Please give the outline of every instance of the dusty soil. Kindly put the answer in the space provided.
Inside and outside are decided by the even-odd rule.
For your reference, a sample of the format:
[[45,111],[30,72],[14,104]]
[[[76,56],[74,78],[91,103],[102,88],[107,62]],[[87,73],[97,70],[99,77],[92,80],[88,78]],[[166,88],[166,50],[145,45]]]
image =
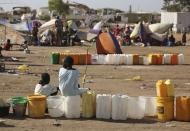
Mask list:
[[[180,65],[172,66],[168,65],[160,66],[119,66],[97,65],[92,65],[88,66],[87,75],[88,75],[87,80],[93,81],[92,83],[88,83],[84,86],[90,88],[98,93],[109,93],[114,94],[119,93],[126,94],[132,96],[156,96],[155,84],[157,80],[162,79],[172,79],[175,84],[175,92],[176,96],[183,95],[190,95],[190,80],[189,82],[190,74],[190,46],[185,46],[183,47],[145,47],[147,48],[139,47],[122,47],[123,53],[137,53],[141,54],[156,53],[184,53],[185,57],[185,65]],[[21,120],[15,119],[13,115],[2,119],[6,120],[4,124],[0,123],[0,131],[31,131],[29,130],[38,131],[48,131],[52,130],[56,131],[69,130],[76,130],[85,131],[89,130],[116,131],[124,130],[135,131],[137,130],[142,131],[190,131],[190,124],[187,122],[179,122],[175,121],[164,123],[159,122],[154,118],[146,118],[142,120],[111,121],[91,119],[92,120],[81,119],[69,120],[61,117],[59,121],[62,125],[58,127],[53,126],[54,119],[47,116],[43,119],[33,119],[27,117]],[[86,52],[86,46],[81,47],[77,46],[73,47],[35,47],[31,46],[30,48],[32,53],[30,54],[25,54],[21,51],[17,51],[15,46],[12,51],[3,51],[3,55],[8,58],[13,56],[19,59],[19,62],[13,62],[5,61],[6,65],[6,69],[16,69],[20,65],[24,64],[28,64],[30,68],[30,74],[26,75],[14,75],[0,74],[0,97],[6,99],[10,98],[14,96],[26,96],[32,94],[35,86],[38,82],[40,78],[40,73],[46,72],[50,73],[51,77],[51,84],[57,86],[58,84],[58,71],[61,65],[50,65],[50,52],[55,51],[61,52],[67,50],[74,52]],[[125,80],[131,78],[135,76],[142,76],[142,81],[131,81]],[[81,73],[81,77],[84,75],[85,66],[74,66],[79,69]],[[90,48],[90,53],[95,53],[95,47]],[[144,84],[146,84],[146,88],[144,90],[139,88]]]

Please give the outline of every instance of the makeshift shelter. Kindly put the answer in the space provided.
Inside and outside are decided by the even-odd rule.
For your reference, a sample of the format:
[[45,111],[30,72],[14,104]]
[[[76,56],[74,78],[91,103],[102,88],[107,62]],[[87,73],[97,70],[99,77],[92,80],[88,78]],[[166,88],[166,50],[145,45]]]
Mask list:
[[99,35],[95,34],[94,34],[87,32],[78,31],[77,34],[78,37],[82,40],[88,41],[92,41],[94,39]]
[[101,20],[100,22],[99,22],[96,24],[95,25],[92,29],[91,28],[89,32],[93,34],[97,34],[97,35],[101,32],[102,26],[103,24]]
[[170,30],[173,26],[173,24],[167,23],[155,23],[157,24],[153,24],[149,25],[149,28],[152,32],[161,34],[167,32],[169,28]]
[[113,34],[109,33],[102,33],[97,37],[96,42],[97,54],[122,54],[122,51],[119,44],[117,40],[114,36]]
[[43,31],[50,28],[55,26],[55,23],[56,19],[53,19],[43,24],[39,29],[42,31],[43,29]]
[[141,43],[142,41],[145,45],[148,41],[151,45],[156,45],[152,42],[157,42],[157,44],[163,42],[164,40],[167,36],[167,32],[171,26],[171,24],[156,24],[150,25],[142,24],[140,21],[135,27],[133,31],[130,36],[132,40],[133,39],[134,39],[138,37],[141,39]]

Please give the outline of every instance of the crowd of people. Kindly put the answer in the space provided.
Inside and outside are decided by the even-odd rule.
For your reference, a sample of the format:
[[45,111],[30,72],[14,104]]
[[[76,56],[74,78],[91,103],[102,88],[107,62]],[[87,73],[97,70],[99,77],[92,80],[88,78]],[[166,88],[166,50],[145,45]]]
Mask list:
[[66,24],[63,24],[63,21],[57,16],[54,24],[55,26],[55,30],[52,30],[48,29],[38,37],[39,35],[39,29],[38,31],[39,26],[36,22],[36,24],[34,24],[32,31],[32,40],[35,46],[36,45],[44,45],[59,46],[63,46],[74,45],[74,42],[80,42],[80,40],[77,36],[76,33],[77,31],[71,28]]
[[[118,24],[113,28],[115,29],[109,29],[110,33],[111,31],[117,39],[119,41],[120,45],[124,46],[128,46],[132,45],[133,41],[134,43],[139,42],[140,42],[144,44],[144,46],[147,46],[149,44],[151,45],[152,42],[155,42],[153,40],[144,35],[140,36],[135,39],[131,40],[130,36],[132,32],[132,28],[127,24],[126,25],[124,28],[119,26]],[[162,42],[158,41],[155,41],[156,45],[167,46],[174,46],[181,45],[185,46],[187,41],[187,36],[186,31],[183,31],[183,32],[181,36],[181,41],[179,41],[177,42],[175,37],[174,36],[172,31],[170,31],[170,35],[169,36],[169,32],[163,41]]]

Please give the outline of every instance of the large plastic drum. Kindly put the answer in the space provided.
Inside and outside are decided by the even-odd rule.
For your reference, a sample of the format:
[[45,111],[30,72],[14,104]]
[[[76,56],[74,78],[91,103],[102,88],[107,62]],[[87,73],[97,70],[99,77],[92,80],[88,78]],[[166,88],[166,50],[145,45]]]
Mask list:
[[38,118],[44,117],[45,113],[46,105],[46,96],[42,95],[32,95],[28,96],[28,113],[29,117]]
[[174,97],[157,97],[157,111],[158,119],[161,121],[169,121],[174,120]]
[[13,97],[11,101],[11,103],[13,108],[13,112],[14,116],[19,117],[23,117],[24,116],[26,112],[26,108],[28,100],[27,101],[26,97]]

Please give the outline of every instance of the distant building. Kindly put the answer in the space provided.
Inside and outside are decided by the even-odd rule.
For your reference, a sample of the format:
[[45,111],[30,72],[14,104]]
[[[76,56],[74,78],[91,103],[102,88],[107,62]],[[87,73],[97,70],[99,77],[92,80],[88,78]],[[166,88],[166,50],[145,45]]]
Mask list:
[[190,30],[190,12],[162,12],[161,15],[161,23],[172,23],[173,25],[173,31],[176,32],[181,32],[185,30],[189,32]]
[[38,9],[37,12],[37,17],[44,16],[50,16],[50,12],[48,7],[42,7]]

